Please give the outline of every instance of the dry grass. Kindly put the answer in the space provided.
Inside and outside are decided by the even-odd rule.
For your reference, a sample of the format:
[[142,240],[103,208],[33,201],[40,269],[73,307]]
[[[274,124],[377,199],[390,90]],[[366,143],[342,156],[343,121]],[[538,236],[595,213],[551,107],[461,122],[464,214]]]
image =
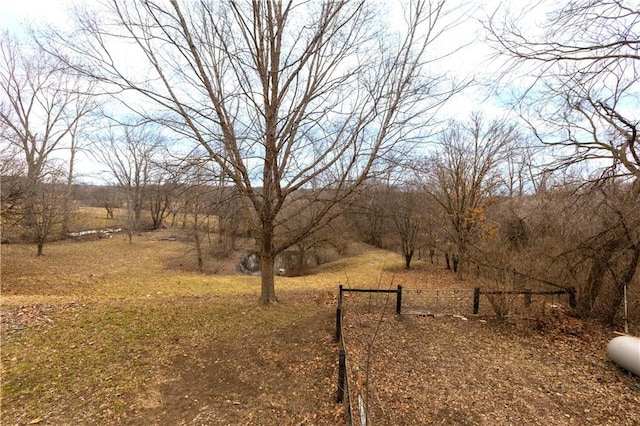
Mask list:
[[33,255],[33,247],[24,245],[2,245],[3,296],[29,296],[35,299],[51,297],[88,300],[109,298],[113,299],[134,298],[163,295],[167,296],[196,294],[201,295],[208,292],[223,292],[231,290],[245,292],[257,289],[257,278],[236,276],[222,277],[210,277],[168,269],[166,265],[175,258],[185,258],[185,243],[163,240],[164,231],[145,234],[134,238],[133,244],[129,244],[125,236],[117,235],[112,238],[89,242],[85,241],[50,242],[43,257],[39,258]]
[[[227,362],[242,363],[241,351],[248,354],[247,364],[256,363],[255,356],[268,356],[253,348],[258,344],[275,350],[264,363],[267,370],[253,369],[256,383],[261,383],[272,374],[281,374],[266,366],[280,362],[280,357],[308,352],[317,365],[298,374],[302,382],[297,391],[282,383],[271,384],[271,393],[303,410],[295,416],[286,404],[271,413],[278,423],[304,419],[307,412],[316,412],[316,421],[324,417],[324,424],[331,424],[340,413],[332,401],[331,388],[335,347],[331,342],[331,314],[337,282],[349,274],[351,280],[366,282],[365,274],[349,272],[356,264],[354,258],[331,264],[327,273],[295,278],[276,277],[276,289],[282,303],[279,307],[268,309],[258,306],[260,278],[238,275],[217,276],[197,274],[174,268],[175,264],[188,261],[191,254],[184,242],[167,240],[175,231],[167,230],[135,237],[132,245],[124,235],[93,241],[65,241],[49,243],[42,257],[36,257],[32,246],[18,244],[2,245],[2,424],[23,424],[34,421],[52,424],[92,423],[115,424],[137,422],[147,414],[173,424],[183,414],[181,408],[169,413],[157,410],[173,401],[162,388],[170,380],[174,389],[183,389],[173,383],[184,375],[181,365],[195,354],[198,363],[233,355]],[[281,328],[289,337],[303,332],[309,342],[304,352],[294,341],[289,353],[277,354],[278,347],[283,347]],[[390,255],[374,251],[364,255],[361,261],[376,264]],[[315,386],[323,386],[328,396],[315,404]],[[238,412],[232,411],[219,420],[223,424],[237,420]],[[183,387],[190,388],[202,375],[196,375]],[[239,392],[218,387],[219,394]],[[223,354],[217,353],[218,344],[228,348]],[[304,329],[291,326],[310,322]],[[305,392],[308,399],[299,400]],[[290,391],[298,396],[285,395]]]
[[[281,303],[274,307],[261,307],[257,302],[260,289],[259,277],[197,274],[175,267],[192,256],[184,242],[166,240],[174,231],[169,230],[136,236],[132,245],[124,235],[93,241],[67,241],[48,244],[43,257],[36,257],[32,246],[2,244],[2,424],[218,424],[338,424],[344,414],[335,402],[337,346],[332,342],[337,286],[386,288],[401,284],[407,288],[447,287],[459,285],[448,271],[418,262],[415,270],[403,271],[400,257],[386,252],[354,246],[353,256],[325,265],[308,277],[276,277],[276,291]],[[375,390],[380,399],[401,395],[412,397],[447,377],[447,370],[435,369],[426,377],[414,369],[432,361],[419,358],[427,344],[441,352],[471,339],[458,329],[458,341],[446,334],[457,330],[433,328],[414,319],[398,324],[385,320],[387,341],[379,341],[416,364],[396,363],[392,356],[385,360],[411,373],[401,386],[378,375],[386,390]],[[574,342],[567,338],[561,351],[553,348],[554,338],[518,336],[507,345],[501,328],[493,329],[477,323],[466,330],[481,335],[488,348],[495,344],[499,351],[459,351],[459,363],[480,366],[478,356],[517,360],[526,345],[538,345],[551,355],[539,360],[546,363],[555,355],[570,364],[572,348],[593,351],[606,380],[620,373],[601,356],[602,348],[584,339]],[[473,389],[499,385],[505,391],[498,396],[517,394],[529,378],[503,368],[496,380],[478,376],[472,381],[441,382],[442,386],[466,386],[463,400],[432,399],[440,404],[473,410]],[[391,406],[380,405],[381,417],[393,425],[395,419],[429,418],[437,423],[461,417],[458,411],[440,411],[400,399]],[[607,381],[597,392],[620,388]],[[512,406],[521,413],[531,413],[526,406]],[[637,401],[637,390],[624,395]],[[527,394],[537,396],[539,391],[525,388]],[[404,417],[388,417],[395,410]],[[593,388],[593,381],[580,382]],[[529,384],[545,379],[543,374]],[[407,334],[418,329],[418,335]]]
[[114,218],[107,218],[107,212],[105,208],[81,206],[83,207],[78,207],[73,211],[71,216],[70,231],[73,232],[95,229],[116,228],[120,226],[125,221],[127,214],[125,209],[114,209]]

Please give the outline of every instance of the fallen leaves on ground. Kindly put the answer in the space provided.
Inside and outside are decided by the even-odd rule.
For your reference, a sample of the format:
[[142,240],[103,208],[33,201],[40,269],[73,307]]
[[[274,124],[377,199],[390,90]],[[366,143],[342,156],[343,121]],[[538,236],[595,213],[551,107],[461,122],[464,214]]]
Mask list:
[[[427,424],[507,425],[512,424],[561,425],[605,424],[640,425],[640,404],[639,379],[624,372],[607,359],[606,348],[608,337],[605,331],[594,325],[587,325],[580,336],[565,333],[560,328],[542,333],[532,324],[519,325],[489,320],[471,319],[467,321],[451,316],[399,316],[392,313],[349,311],[345,308],[345,338],[352,386],[351,399],[361,393],[367,402],[367,415],[372,424],[412,425]],[[362,374],[361,385],[357,386],[356,374]],[[357,411],[353,417],[359,423]]]

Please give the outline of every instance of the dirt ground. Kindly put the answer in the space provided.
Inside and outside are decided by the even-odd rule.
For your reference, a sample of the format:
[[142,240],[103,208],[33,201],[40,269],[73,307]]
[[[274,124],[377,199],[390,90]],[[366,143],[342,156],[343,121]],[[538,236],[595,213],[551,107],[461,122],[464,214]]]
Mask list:
[[[483,316],[464,315],[450,315],[451,309],[442,309],[446,314],[426,310],[424,315],[395,315],[395,294],[390,300],[380,297],[368,300],[363,296],[347,295],[343,306],[351,405],[355,425],[359,424],[362,410],[366,413],[368,424],[385,425],[448,424],[467,425],[511,425],[515,424],[556,425],[640,425],[640,379],[620,369],[608,359],[606,349],[608,341],[614,336],[611,330],[570,317],[556,301],[548,305],[545,319],[511,317],[498,321],[486,308]],[[445,288],[444,284],[454,285],[447,270],[430,270],[412,282],[426,293],[429,288]],[[462,307],[471,303],[467,297],[461,297]],[[484,299],[485,308],[491,307]]]
[[156,390],[127,423],[132,424],[185,425],[322,425],[340,424],[344,415],[343,407],[335,403],[335,384],[337,379],[336,360],[337,347],[332,339],[334,317],[329,306],[334,304],[329,296],[313,296],[303,293],[283,295],[289,308],[304,309],[310,305],[322,307],[317,312],[285,327],[266,332],[261,326],[242,334],[234,340],[213,341],[189,349],[176,340],[176,350],[165,375],[157,381]]

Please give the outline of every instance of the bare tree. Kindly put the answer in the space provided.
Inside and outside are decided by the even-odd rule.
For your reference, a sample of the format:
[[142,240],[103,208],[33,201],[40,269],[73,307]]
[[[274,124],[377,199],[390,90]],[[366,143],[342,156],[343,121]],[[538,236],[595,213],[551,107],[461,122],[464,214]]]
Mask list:
[[153,170],[151,171],[150,180],[146,193],[146,197],[152,222],[152,229],[159,229],[163,228],[165,218],[171,214],[171,207],[175,199],[183,188],[184,168],[180,163],[170,157],[168,151],[163,149],[159,149],[158,158],[154,159]]
[[[557,9],[549,18],[541,33],[537,35],[523,34],[519,29],[519,21],[509,16],[501,21],[495,16],[488,23],[487,28],[498,53],[510,58],[508,76],[520,77],[524,73],[537,77],[523,90],[519,100],[526,110],[533,128],[543,143],[564,149],[555,152],[561,158],[554,166],[561,167],[583,161],[595,160],[606,167],[607,176],[625,175],[640,178],[640,147],[636,104],[640,93],[639,56],[640,42],[640,9],[616,0],[579,0]],[[539,122],[537,118],[544,120],[544,126]],[[600,160],[612,160],[605,163]]]
[[[18,167],[2,175],[2,189],[0,203],[2,210],[3,239],[16,239],[36,244],[38,257],[44,254],[44,247],[54,232],[59,232],[63,222],[67,197],[66,186],[64,182],[65,174],[61,169],[46,168],[35,185],[28,182],[19,163],[11,164]],[[25,208],[29,207],[29,214],[32,221],[27,224]],[[26,201],[25,193],[29,194],[28,205]]]
[[[119,90],[133,91],[164,113],[159,115],[146,111],[184,137],[197,142],[233,182],[245,201],[261,251],[262,273],[261,302],[275,302],[274,256],[324,225],[332,205],[341,200],[376,171],[382,157],[394,155],[403,140],[416,136],[438,107],[460,88],[456,83],[429,72],[428,64],[450,53],[435,49],[435,44],[460,19],[447,10],[445,0],[417,0],[405,5],[404,18],[394,33],[383,24],[375,3],[362,0],[309,2],[287,1],[178,1],[110,0],[98,11],[77,11],[78,32],[56,38],[65,45],[64,56],[83,60],[73,66]],[[303,227],[286,239],[274,238],[279,213],[294,192],[314,185],[321,190],[320,207]],[[131,62],[116,51],[123,43],[138,49],[132,58],[150,68],[131,73]],[[59,42],[48,49],[60,51]]]
[[[4,33],[0,42],[0,88],[2,95],[0,103],[0,121],[3,139],[1,143],[3,150],[16,148],[24,161],[26,178],[23,194],[23,203],[24,223],[27,228],[41,226],[36,210],[41,200],[41,190],[47,174],[54,168],[50,163],[55,152],[68,148],[68,140],[86,114],[93,109],[93,98],[89,95],[91,88],[76,72],[45,52],[20,43],[8,33]],[[36,230],[30,230],[37,235],[43,234]]]
[[33,195],[33,203],[28,206],[33,209],[34,223],[29,225],[27,231],[32,241],[36,243],[38,256],[43,256],[43,247],[57,226],[61,226],[63,222],[65,213],[66,187],[64,183],[64,172],[56,170],[51,170],[46,172],[34,187],[30,189]]
[[95,187],[92,192],[94,197],[93,202],[98,206],[105,208],[106,212],[106,219],[114,219],[114,209],[121,207],[121,195],[118,187],[114,186],[106,185]]
[[82,130],[80,122],[76,122],[73,126],[70,127],[68,136],[69,144],[68,148],[69,152],[69,157],[66,175],[66,187],[63,208],[63,214],[61,230],[61,235],[64,239],[68,235],[70,223],[72,207],[72,189],[76,175],[75,176],[76,159],[78,154],[82,149],[85,144],[85,140],[83,140]]
[[[215,163],[192,156],[189,161],[190,163],[183,177],[185,181],[179,196],[184,200],[185,219],[188,223],[188,234],[191,239],[196,253],[197,267],[199,272],[203,272],[205,268],[205,256],[209,254],[218,256],[227,251],[227,247],[218,247],[224,243],[224,235],[227,230],[222,225],[229,207],[235,204],[233,191],[227,191],[226,186],[228,182]],[[237,223],[240,218],[236,215],[234,219]]]
[[217,223],[218,238],[216,247],[213,253],[218,257],[227,257],[232,251],[237,249],[238,236],[246,234],[247,223],[244,217],[244,212],[243,205],[236,189],[228,179],[221,179],[218,184],[217,207],[216,214],[218,218]]
[[121,126],[115,125],[108,129],[105,136],[100,136],[93,146],[92,153],[97,160],[106,167],[108,178],[123,191],[126,200],[127,212],[126,228],[131,241],[134,230],[138,230],[143,226],[142,215],[148,190],[152,182],[152,175],[156,166],[155,157],[163,147],[163,139],[158,130],[148,125],[125,124]]
[[[596,191],[601,185],[619,185],[627,189],[624,197],[616,197],[618,205],[609,204],[608,210],[616,220],[603,229],[594,225],[593,235],[582,240],[577,247],[592,252],[588,275],[579,296],[579,312],[589,316],[607,275],[615,282],[616,293],[612,298],[619,306],[621,290],[633,280],[637,263],[638,234],[637,205],[640,198],[640,121],[637,104],[640,93],[640,54],[640,7],[616,0],[577,0],[559,8],[549,16],[548,22],[539,34],[526,34],[519,30],[519,20],[508,16],[500,21],[495,14],[486,26],[499,54],[510,58],[509,69],[518,75],[532,75],[536,78],[525,87],[518,101],[541,142],[553,148],[556,160],[548,166],[553,170],[587,166],[596,172],[589,174],[583,173],[582,179],[597,183],[586,187]],[[625,256],[630,259],[629,263],[612,261]]]
[[210,177],[209,175],[205,176],[203,174],[204,167],[197,167],[193,172],[190,179],[191,183],[182,195],[185,197],[185,208],[190,219],[191,224],[189,233],[193,240],[196,253],[197,265],[198,272],[204,272],[204,257],[205,255],[203,245],[206,237],[211,231],[209,224],[211,202],[212,187],[207,183]]
[[589,272],[578,300],[578,312],[586,317],[596,313],[609,323],[613,323],[622,303],[625,290],[633,281],[640,263],[640,218],[638,214],[640,207],[640,180],[636,180],[632,185],[611,181],[602,191],[598,210],[603,226],[592,233],[577,246],[583,257],[590,260]]
[[[340,228],[339,220],[332,220],[343,214],[342,206],[333,203],[332,208],[325,213],[327,218],[324,222],[325,226],[316,228],[313,232],[308,233],[302,238],[297,239],[296,243],[291,247],[295,249],[280,254],[279,266],[285,269],[287,275],[292,276],[305,274],[307,265],[314,259],[319,262],[318,252],[324,248],[333,247],[337,239],[333,233]],[[287,238],[298,233],[300,228],[304,227],[318,213],[309,207],[309,198],[315,201],[312,205],[316,210],[327,208],[323,204],[316,202],[319,198],[318,190],[302,190],[292,196],[285,207],[280,212],[276,234],[280,238]],[[343,228],[341,236],[346,236]],[[326,197],[331,200],[331,193]]]
[[[456,259],[463,266],[468,260],[470,247],[477,237],[485,222],[487,209],[494,200],[504,180],[501,174],[501,166],[505,165],[519,137],[514,125],[498,120],[487,122],[478,114],[474,114],[468,123],[452,122],[442,134],[439,149],[428,159],[425,180],[425,189],[441,207],[445,213],[448,224],[448,236],[453,243]],[[457,270],[459,278],[462,278],[462,267]]]
[[398,188],[390,193],[391,197],[387,201],[389,204],[389,215],[394,225],[397,240],[400,251],[403,256],[405,264],[405,268],[409,269],[414,256],[424,243],[423,238],[425,229],[428,222],[427,217],[430,212],[425,211],[426,203],[422,202],[420,193],[418,188],[409,185],[404,188]]
[[371,179],[364,185],[351,197],[345,210],[347,216],[359,239],[368,244],[381,248],[392,248],[388,243],[393,226],[390,222],[389,209],[389,200],[392,187],[387,179]]
[[18,148],[14,146],[9,146],[0,152],[0,218],[2,226],[2,241],[8,240],[16,237],[11,230],[16,230],[23,219],[21,210],[23,203],[26,190],[26,180],[24,174],[25,169],[24,162]]

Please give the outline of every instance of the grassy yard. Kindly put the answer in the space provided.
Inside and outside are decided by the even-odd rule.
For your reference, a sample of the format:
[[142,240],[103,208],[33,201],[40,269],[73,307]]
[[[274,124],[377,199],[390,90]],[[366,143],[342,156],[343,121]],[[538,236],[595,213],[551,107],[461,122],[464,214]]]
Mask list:
[[43,257],[36,257],[32,246],[13,244],[2,246],[2,424],[96,424],[173,424],[199,417],[198,424],[291,424],[312,423],[331,424],[343,414],[333,402],[336,346],[331,342],[337,283],[347,280],[355,284],[367,280],[389,262],[389,254],[376,251],[329,265],[318,274],[299,278],[277,277],[276,289],[282,304],[264,308],[257,303],[260,286],[259,277],[200,275],[173,268],[190,257],[184,242],[165,240],[171,230],[137,236],[131,245],[124,235],[93,241],[66,241],[49,243]]
[[[337,375],[337,346],[333,341],[338,284],[354,287],[452,288],[462,286],[448,270],[416,260],[416,268],[405,272],[400,257],[383,251],[362,249],[356,255],[325,265],[307,277],[276,277],[276,291],[281,304],[267,308],[258,304],[260,278],[234,274],[208,275],[185,272],[192,256],[184,242],[167,238],[177,231],[168,230],[136,236],[132,245],[124,235],[92,241],[65,241],[50,243],[38,259],[32,246],[2,244],[2,403],[1,424],[65,424],[328,425],[340,424],[344,416],[343,406],[335,403]],[[352,365],[364,368],[368,350],[374,347],[370,385],[372,414],[379,424],[415,424],[423,420],[435,424],[502,424],[521,423],[574,424],[593,419],[631,425],[639,418],[631,408],[640,406],[640,382],[607,361],[605,345],[610,331],[569,318],[539,330],[471,319],[384,316],[354,311],[356,297],[345,298],[345,317]],[[600,404],[580,404],[584,398],[606,401]],[[469,280],[464,286],[472,289],[475,284]],[[371,300],[364,300],[362,306],[372,306]]]

